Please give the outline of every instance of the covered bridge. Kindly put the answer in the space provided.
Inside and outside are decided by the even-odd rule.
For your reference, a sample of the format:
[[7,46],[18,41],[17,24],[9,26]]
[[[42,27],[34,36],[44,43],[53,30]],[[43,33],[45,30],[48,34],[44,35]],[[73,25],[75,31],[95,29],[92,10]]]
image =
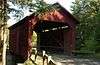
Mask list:
[[35,16],[34,13],[31,15],[26,17],[17,23],[10,27],[9,28],[10,32],[9,37],[10,35],[9,41],[10,39],[9,46],[10,53],[16,57],[18,57],[24,60],[28,58],[29,52],[32,47],[32,38],[33,32],[34,30],[37,34],[37,48],[41,50],[45,50],[49,52],[53,51],[62,52],[67,54],[71,54],[72,52],[75,48],[75,40],[76,34],[75,36],[76,30],[76,26],[78,23],[78,21],[66,10],[57,3],[54,5],[59,5],[59,8],[61,9],[56,10],[56,9],[52,11],[48,12],[46,12],[41,16]]

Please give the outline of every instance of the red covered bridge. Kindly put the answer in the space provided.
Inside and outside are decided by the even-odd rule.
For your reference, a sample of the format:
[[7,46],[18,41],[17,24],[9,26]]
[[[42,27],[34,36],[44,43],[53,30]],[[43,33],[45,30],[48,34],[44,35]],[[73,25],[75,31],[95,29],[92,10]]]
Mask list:
[[60,9],[51,11],[49,12],[45,12],[43,16],[34,16],[34,14],[31,15],[26,17],[17,23],[10,27],[9,26],[10,34],[10,40],[9,45],[10,53],[17,57],[18,57],[24,60],[28,58],[29,52],[32,46],[32,36],[34,30],[37,34],[37,37],[39,37],[39,40],[37,42],[37,48],[41,49],[39,50],[44,50],[52,52],[51,51],[51,50],[56,51],[61,51],[68,54],[71,54],[72,52],[75,48],[75,36],[76,24],[78,24],[78,21],[66,10],[58,4],[55,5],[59,5]]

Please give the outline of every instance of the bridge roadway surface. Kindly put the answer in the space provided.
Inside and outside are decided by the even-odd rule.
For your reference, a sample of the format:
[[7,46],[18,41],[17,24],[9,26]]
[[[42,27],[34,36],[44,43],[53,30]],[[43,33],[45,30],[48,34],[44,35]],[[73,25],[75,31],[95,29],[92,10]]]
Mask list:
[[[91,59],[87,58],[79,58],[75,57],[67,56],[63,54],[49,54],[47,55],[52,57],[51,58],[54,62],[55,65],[100,65],[100,61],[98,60]],[[38,65],[43,65],[42,61],[43,63],[43,61],[42,57],[39,56],[38,55],[35,63]],[[34,58],[34,55],[32,55],[32,58]]]

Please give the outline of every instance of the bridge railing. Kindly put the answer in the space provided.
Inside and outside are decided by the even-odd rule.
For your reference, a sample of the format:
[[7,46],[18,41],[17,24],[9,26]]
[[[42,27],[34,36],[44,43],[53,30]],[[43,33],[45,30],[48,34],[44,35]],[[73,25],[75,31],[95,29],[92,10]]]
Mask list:
[[41,54],[41,51],[40,51],[35,48],[33,50],[34,52],[32,53],[36,56],[34,56],[34,61],[33,58],[30,57],[30,59],[34,64],[37,59],[37,57],[38,55],[42,57],[42,64],[45,65],[52,65],[50,64],[56,65],[56,62],[50,57],[52,56],[50,56],[46,53],[47,52],[43,50]]

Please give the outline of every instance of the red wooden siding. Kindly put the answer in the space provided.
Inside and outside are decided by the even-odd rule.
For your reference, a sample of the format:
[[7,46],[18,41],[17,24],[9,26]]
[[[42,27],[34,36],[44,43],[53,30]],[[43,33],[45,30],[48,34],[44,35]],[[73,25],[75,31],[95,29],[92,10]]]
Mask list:
[[[19,57],[23,57],[20,59],[24,59],[25,60],[28,56],[28,49],[26,48],[29,48],[28,45],[29,47],[28,42],[28,25],[27,24],[29,23],[26,23],[22,24],[20,26],[18,25],[13,26],[16,28],[11,27],[9,28],[10,30],[10,36],[9,34],[10,39],[9,42],[10,40],[9,45],[10,51],[12,55]],[[26,34],[23,34],[24,33]]]

